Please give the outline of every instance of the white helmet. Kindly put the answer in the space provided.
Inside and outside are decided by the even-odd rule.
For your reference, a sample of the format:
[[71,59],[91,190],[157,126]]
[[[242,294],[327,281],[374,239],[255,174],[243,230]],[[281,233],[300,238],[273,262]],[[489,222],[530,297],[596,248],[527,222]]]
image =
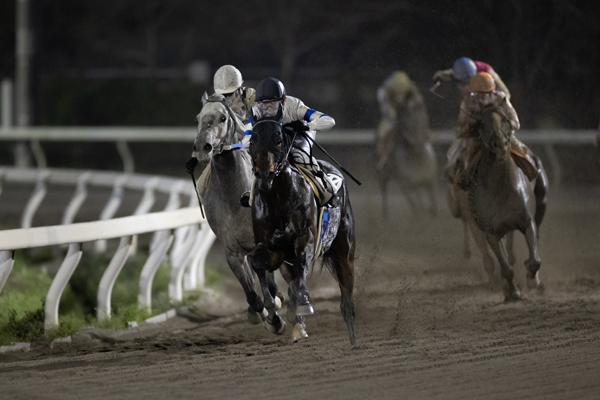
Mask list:
[[214,85],[214,91],[218,94],[225,94],[233,92],[242,86],[243,82],[241,73],[238,69],[231,65],[224,65],[219,68],[215,74],[213,83]]

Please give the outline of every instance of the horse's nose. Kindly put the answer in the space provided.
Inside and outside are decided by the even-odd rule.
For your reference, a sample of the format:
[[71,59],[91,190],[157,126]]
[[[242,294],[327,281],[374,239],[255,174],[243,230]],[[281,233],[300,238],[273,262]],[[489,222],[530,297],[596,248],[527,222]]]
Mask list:
[[212,151],[212,146],[208,143],[206,143],[203,148],[204,151],[208,153],[208,152]]

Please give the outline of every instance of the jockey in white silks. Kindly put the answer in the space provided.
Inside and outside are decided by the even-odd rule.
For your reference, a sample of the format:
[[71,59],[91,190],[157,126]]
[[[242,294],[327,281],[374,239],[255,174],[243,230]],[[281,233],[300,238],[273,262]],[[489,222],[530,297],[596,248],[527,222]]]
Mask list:
[[239,140],[241,140],[245,130],[245,122],[249,117],[250,110],[255,103],[255,89],[244,87],[241,72],[235,67],[231,65],[224,65],[219,68],[214,75],[213,83],[215,93],[220,94],[224,97],[227,104],[238,118],[236,121],[236,130]]
[[[312,145],[316,135],[316,131],[327,130],[335,126],[335,120],[330,116],[308,107],[300,100],[291,96],[287,96],[283,84],[277,79],[270,77],[258,83],[256,90],[256,102],[251,111],[251,115],[248,121],[242,142],[246,148],[249,144],[253,123],[265,119],[275,119],[280,121],[283,126],[294,122],[294,127],[297,131],[290,154],[293,165],[298,168],[314,189],[319,207],[327,205],[336,206],[336,194],[342,184],[342,178],[334,174],[323,173],[318,163],[312,155]],[[242,197],[242,205],[251,204],[250,193],[245,193]]]
[[[245,121],[249,118],[250,110],[255,103],[255,90],[252,88],[243,87],[243,80],[241,72],[235,67],[231,65],[222,65],[216,72],[213,79],[213,84],[215,93],[223,96],[225,100],[225,104],[230,108],[233,113],[236,132],[236,136],[240,142],[243,137],[246,128]],[[210,177],[211,167],[207,164],[197,181],[196,186],[199,197],[202,199]]]

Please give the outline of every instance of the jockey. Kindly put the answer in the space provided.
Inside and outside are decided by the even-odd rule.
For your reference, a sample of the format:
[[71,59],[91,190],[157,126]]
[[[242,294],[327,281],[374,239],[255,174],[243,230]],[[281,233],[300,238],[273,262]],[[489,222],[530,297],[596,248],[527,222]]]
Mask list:
[[249,116],[250,110],[255,102],[255,90],[251,88],[247,88],[243,86],[243,81],[241,73],[237,68],[231,65],[222,65],[216,72],[213,79],[214,92],[225,97],[225,102],[239,119],[236,123],[236,132],[241,140],[245,129],[244,122]]
[[[530,180],[534,179],[538,173],[537,167],[534,160],[529,156],[528,152],[521,148],[526,146],[514,136],[514,132],[520,128],[520,123],[516,112],[506,95],[503,91],[497,91],[493,77],[489,73],[481,72],[472,77],[468,86],[470,94],[462,100],[455,134],[457,138],[466,140],[466,149],[460,152],[457,162],[448,166],[446,172],[454,183],[458,183],[461,187],[466,188],[474,172],[481,153],[481,147],[468,139],[474,136],[484,110],[490,107],[495,107],[505,118],[509,122],[511,129],[511,153],[513,158],[517,157],[525,160],[515,159],[516,164],[520,167]],[[515,148],[522,150],[515,153]]]
[[395,148],[394,143],[396,139],[396,131],[401,135],[399,139],[408,147],[413,147],[430,141],[429,122],[423,98],[417,87],[404,71],[394,71],[382,84],[377,93],[381,116],[378,128],[377,153],[382,157],[377,168],[385,168],[386,162]]
[[[336,206],[336,194],[342,183],[342,178],[336,175],[323,173],[318,163],[312,155],[312,141],[307,136],[314,140],[317,131],[331,129],[335,124],[335,120],[328,115],[307,107],[301,100],[287,95],[283,84],[277,79],[269,77],[258,83],[256,91],[256,103],[252,108],[242,143],[247,146],[251,136],[252,125],[258,121],[265,119],[279,120],[284,127],[287,125],[297,132],[290,155],[293,165],[298,168],[315,192],[319,208],[327,204]],[[241,200],[243,205],[250,205],[249,193],[245,192]]]
[[470,93],[468,87],[471,77],[480,72],[485,72],[491,75],[494,80],[496,86],[496,90],[504,92],[509,101],[511,96],[506,86],[499,76],[489,64],[479,61],[473,61],[472,59],[465,57],[461,57],[454,62],[452,69],[442,70],[437,71],[433,76],[433,80],[436,82],[448,82],[452,80],[456,82],[461,92],[463,97],[467,97]]

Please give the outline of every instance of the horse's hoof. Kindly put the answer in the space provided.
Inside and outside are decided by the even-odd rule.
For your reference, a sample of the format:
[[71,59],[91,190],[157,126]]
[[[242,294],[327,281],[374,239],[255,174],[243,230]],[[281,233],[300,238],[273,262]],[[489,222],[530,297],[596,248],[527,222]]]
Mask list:
[[277,297],[279,298],[282,304],[285,302],[285,297],[284,293],[283,293],[279,291],[277,291],[276,296]]
[[282,303],[279,297],[277,296],[275,296],[274,301],[275,304],[274,305],[275,311],[277,311],[281,309],[282,305]]
[[292,341],[295,343],[302,339],[306,339],[309,337],[308,336],[305,329],[305,325],[300,323],[296,323],[292,332]]
[[266,308],[263,308],[263,311],[260,313],[254,311],[249,307],[248,306],[247,315],[248,319],[250,323],[256,325],[264,322],[265,321],[268,314]]
[[314,310],[311,304],[310,303],[306,303],[308,304],[300,305],[296,310],[296,315],[302,315],[300,316],[308,315],[312,315],[314,314]]
[[294,309],[288,304],[286,315],[286,319],[291,323],[294,323],[296,318],[296,310]]
[[527,285],[529,289],[535,289],[539,287],[540,285],[539,272],[535,274],[534,278],[527,278]]
[[510,293],[505,295],[505,299],[504,302],[506,303],[519,301],[523,300],[523,298],[519,291],[514,291],[516,292]]
[[273,324],[269,323],[268,319],[265,320],[264,323],[265,328],[271,333],[279,335],[285,333],[286,327],[286,323],[280,318],[278,318],[279,323]]

